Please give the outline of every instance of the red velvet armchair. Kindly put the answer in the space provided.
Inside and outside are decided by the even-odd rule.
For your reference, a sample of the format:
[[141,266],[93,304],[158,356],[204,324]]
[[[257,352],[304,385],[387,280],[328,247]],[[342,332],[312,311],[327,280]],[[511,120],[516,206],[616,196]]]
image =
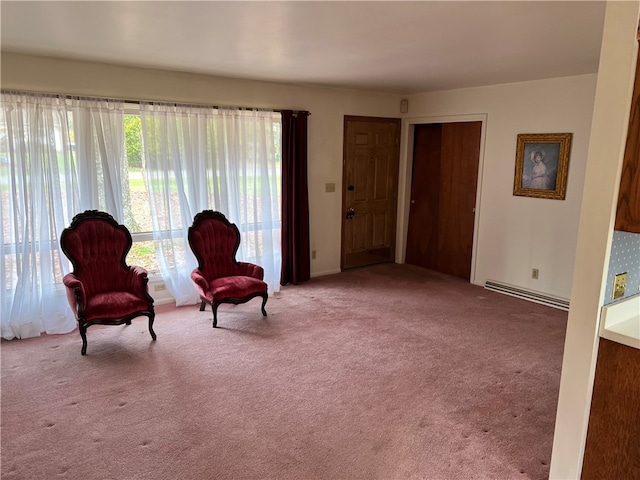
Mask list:
[[152,297],[148,293],[148,281],[147,272],[143,267],[126,265],[125,258],[132,245],[132,236],[125,226],[118,224],[110,214],[94,210],[88,210],[75,216],[70,226],[63,230],[60,240],[61,249],[73,264],[73,272],[64,276],[63,282],[67,290],[67,297],[70,305],[75,314],[83,344],[81,354],[86,356],[87,344],[86,330],[89,326],[97,324],[110,325],[130,324],[132,319],[138,316],[147,316],[149,320],[149,331],[154,342],[157,338],[153,328],[155,315]]
[[193,225],[188,229],[188,242],[198,262],[198,267],[191,272],[191,277],[198,291],[201,301],[200,312],[205,309],[206,304],[212,305],[213,315],[213,327],[217,327],[217,309],[222,303],[239,304],[244,303],[256,297],[262,297],[262,315],[267,316],[265,306],[268,298],[267,285],[263,280],[264,272],[263,267],[250,263],[236,261],[236,254],[240,244],[240,234],[236,225],[229,222],[224,214],[210,210],[204,210],[194,217]]

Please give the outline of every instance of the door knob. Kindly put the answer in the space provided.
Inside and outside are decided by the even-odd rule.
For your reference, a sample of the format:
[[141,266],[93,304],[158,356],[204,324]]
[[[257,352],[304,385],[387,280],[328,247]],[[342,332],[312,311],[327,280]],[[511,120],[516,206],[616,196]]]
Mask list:
[[347,220],[351,220],[354,216],[355,214],[355,210],[353,207],[349,207],[351,208],[348,208],[346,214],[346,218]]

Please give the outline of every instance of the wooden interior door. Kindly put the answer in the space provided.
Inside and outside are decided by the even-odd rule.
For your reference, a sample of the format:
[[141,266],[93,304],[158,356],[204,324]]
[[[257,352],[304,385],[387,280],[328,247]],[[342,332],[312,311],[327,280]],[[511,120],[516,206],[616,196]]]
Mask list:
[[398,175],[400,119],[344,116],[343,196],[342,239],[341,270],[379,263],[395,261],[395,241]]
[[405,262],[470,280],[475,216],[475,208],[482,122],[460,122],[454,123],[415,125],[414,151],[410,209]]

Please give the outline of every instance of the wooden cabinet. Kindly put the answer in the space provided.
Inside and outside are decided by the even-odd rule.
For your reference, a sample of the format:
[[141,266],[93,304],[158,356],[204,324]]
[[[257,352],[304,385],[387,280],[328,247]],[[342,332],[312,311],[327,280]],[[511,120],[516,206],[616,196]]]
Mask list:
[[601,339],[599,348],[592,401],[581,480],[639,480],[640,473],[640,350],[605,339]]
[[615,229],[635,233],[640,233],[640,50],[636,67],[636,71],[628,131],[622,170],[615,225]]

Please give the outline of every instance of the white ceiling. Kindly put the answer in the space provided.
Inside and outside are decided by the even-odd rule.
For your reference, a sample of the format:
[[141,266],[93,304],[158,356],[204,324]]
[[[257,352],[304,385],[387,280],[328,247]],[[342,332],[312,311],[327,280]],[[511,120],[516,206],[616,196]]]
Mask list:
[[259,80],[363,89],[384,92],[411,93],[539,79],[597,72],[605,8],[603,1],[276,1],[125,1],[103,2],[11,1],[1,0],[0,4],[1,26],[1,47],[3,51],[82,59]]

